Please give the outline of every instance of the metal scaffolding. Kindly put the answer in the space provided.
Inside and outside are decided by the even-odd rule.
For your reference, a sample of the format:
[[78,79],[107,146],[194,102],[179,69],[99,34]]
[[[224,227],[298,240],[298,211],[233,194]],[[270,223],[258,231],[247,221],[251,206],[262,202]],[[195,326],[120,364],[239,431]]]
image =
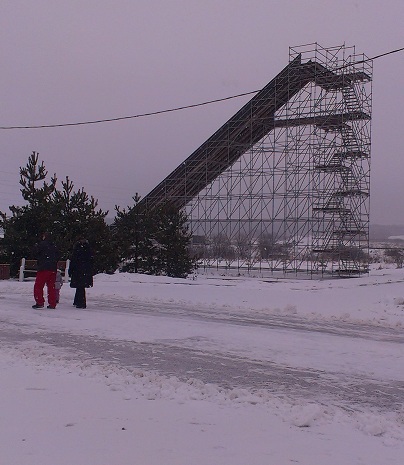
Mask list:
[[324,48],[316,44],[289,48],[289,63],[282,71],[140,202],[148,208],[155,208],[167,200],[186,211],[193,237],[193,249],[199,258],[200,270],[219,269],[227,273],[265,275],[281,271],[314,275],[356,276],[368,270],[371,121],[371,99],[372,61],[355,52],[355,47],[344,46]]

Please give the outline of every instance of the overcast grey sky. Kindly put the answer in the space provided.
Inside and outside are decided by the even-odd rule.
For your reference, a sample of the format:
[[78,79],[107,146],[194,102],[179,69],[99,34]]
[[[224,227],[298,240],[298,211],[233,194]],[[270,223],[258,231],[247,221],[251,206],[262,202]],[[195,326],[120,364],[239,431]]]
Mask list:
[[[68,0],[0,0],[0,35],[1,57],[0,88],[0,126],[49,124],[102,119],[149,112],[211,100],[262,88],[287,64],[289,47],[316,42],[325,47],[345,44],[370,57],[404,46],[404,0]],[[84,187],[88,193],[99,199],[99,206],[113,216],[114,204],[127,207],[136,191],[143,197],[197,148],[251,97],[246,97],[165,115],[94,125],[51,129],[0,130],[0,210],[6,211],[9,205],[23,203],[19,189],[19,167],[25,165],[31,152],[38,151],[50,174],[57,173],[59,180],[69,176],[77,188]],[[374,61],[371,193],[371,224],[404,224],[404,165],[403,92],[404,51]]]

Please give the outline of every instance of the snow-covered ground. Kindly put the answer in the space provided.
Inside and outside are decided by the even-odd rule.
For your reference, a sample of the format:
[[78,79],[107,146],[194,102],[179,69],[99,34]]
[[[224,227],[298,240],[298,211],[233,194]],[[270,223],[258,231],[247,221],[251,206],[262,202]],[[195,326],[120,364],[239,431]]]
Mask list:
[[186,280],[131,274],[96,275],[94,287],[87,292],[87,310],[79,310],[72,307],[73,291],[66,284],[61,290],[61,301],[56,310],[32,310],[32,281],[0,281],[0,465],[261,465],[265,464],[338,465],[402,465],[404,461],[404,270],[380,269],[363,278],[331,280],[256,279],[203,276]]

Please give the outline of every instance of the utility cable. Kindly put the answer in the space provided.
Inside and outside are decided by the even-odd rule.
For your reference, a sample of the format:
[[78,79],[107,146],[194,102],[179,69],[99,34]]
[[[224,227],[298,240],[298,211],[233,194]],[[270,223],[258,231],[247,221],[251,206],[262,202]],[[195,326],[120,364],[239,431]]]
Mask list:
[[[157,115],[167,113],[174,112],[207,105],[237,98],[253,94],[255,94],[261,90],[256,90],[235,95],[194,104],[156,111],[127,116],[79,122],[54,124],[18,126],[0,126],[0,130],[35,129],[53,128],[62,127],[67,127],[85,125],[95,124],[125,120]],[[404,47],[384,53],[373,57],[344,65],[336,69],[341,69],[345,67],[363,63],[368,61],[372,61],[385,56],[404,51]]]
[[404,51],[404,47],[398,49],[383,53],[373,57],[364,59],[359,61],[355,61],[351,63],[348,63],[337,68],[335,69],[337,70],[341,69],[354,65],[365,63],[369,61],[373,61],[377,59],[385,56],[403,51]]
[[78,122],[71,123],[51,124],[46,125],[24,126],[16,126],[0,127],[0,129],[6,130],[9,129],[31,129],[52,128],[59,127],[74,126],[94,124],[124,120],[156,115],[188,109],[224,101],[241,97],[253,94],[259,92],[259,90],[256,90],[227,97],[216,99],[195,104],[157,111],[128,116],[104,119],[98,120]]

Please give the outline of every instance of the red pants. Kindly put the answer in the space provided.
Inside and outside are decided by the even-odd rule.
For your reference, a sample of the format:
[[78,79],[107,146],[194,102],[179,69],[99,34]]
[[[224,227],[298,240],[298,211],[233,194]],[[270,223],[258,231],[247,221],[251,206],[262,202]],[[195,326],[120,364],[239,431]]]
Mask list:
[[34,286],[34,297],[36,304],[40,305],[44,305],[44,292],[43,292],[45,284],[47,285],[48,301],[49,305],[55,308],[57,303],[56,300],[57,300],[55,288],[56,271],[49,271],[37,271],[36,278]]

